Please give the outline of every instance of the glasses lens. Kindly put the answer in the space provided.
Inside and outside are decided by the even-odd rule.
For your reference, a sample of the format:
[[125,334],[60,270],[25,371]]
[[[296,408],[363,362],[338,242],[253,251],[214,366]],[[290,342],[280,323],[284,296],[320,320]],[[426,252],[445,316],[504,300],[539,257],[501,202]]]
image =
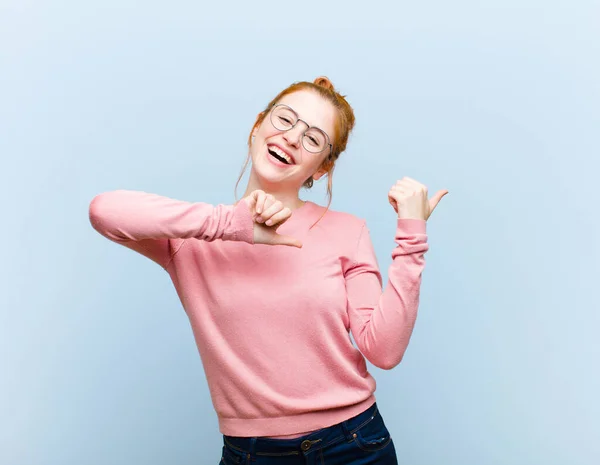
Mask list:
[[296,121],[296,116],[294,112],[290,109],[286,107],[282,106],[278,106],[274,108],[271,117],[271,121],[275,128],[279,130],[286,131],[290,129],[295,125]]
[[310,152],[317,153],[321,152],[326,148],[327,144],[327,138],[323,131],[316,128],[310,128],[305,134],[302,141],[305,149]]

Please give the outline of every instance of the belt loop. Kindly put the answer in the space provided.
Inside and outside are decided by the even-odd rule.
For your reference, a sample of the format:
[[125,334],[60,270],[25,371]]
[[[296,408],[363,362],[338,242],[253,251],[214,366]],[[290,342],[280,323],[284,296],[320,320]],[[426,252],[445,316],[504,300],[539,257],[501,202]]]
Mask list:
[[344,420],[346,421],[341,422],[342,429],[344,433],[346,440],[349,441],[353,439],[348,428],[347,421],[348,423],[348,420]]
[[250,458],[254,459],[256,456],[256,447],[257,437],[251,437],[250,440],[249,449],[249,453],[250,457],[247,458],[251,459]]

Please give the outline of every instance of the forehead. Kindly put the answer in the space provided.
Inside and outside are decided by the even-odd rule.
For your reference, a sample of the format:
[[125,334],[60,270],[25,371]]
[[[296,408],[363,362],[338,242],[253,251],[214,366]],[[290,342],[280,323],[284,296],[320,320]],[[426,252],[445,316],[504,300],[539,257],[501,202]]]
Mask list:
[[317,93],[309,90],[303,90],[285,96],[277,103],[288,105],[297,113],[299,118],[305,121],[311,126],[317,127],[329,134],[333,135],[335,122],[335,109],[331,103]]

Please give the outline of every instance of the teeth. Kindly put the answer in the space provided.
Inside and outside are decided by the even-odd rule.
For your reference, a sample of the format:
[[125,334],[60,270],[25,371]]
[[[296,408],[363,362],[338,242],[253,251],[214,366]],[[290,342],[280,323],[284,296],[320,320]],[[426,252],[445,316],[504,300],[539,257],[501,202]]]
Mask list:
[[277,154],[279,156],[283,158],[290,164],[292,164],[293,163],[291,158],[276,146],[270,146],[270,150]]

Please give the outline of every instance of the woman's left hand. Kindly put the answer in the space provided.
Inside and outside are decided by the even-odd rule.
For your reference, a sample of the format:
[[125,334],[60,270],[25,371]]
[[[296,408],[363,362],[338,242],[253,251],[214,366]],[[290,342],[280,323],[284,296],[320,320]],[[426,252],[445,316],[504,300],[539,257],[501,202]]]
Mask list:
[[388,194],[388,200],[398,215],[398,218],[407,219],[416,219],[427,220],[443,196],[447,194],[448,190],[440,190],[430,199],[428,199],[428,192],[426,186],[409,177],[402,177],[390,190]]

